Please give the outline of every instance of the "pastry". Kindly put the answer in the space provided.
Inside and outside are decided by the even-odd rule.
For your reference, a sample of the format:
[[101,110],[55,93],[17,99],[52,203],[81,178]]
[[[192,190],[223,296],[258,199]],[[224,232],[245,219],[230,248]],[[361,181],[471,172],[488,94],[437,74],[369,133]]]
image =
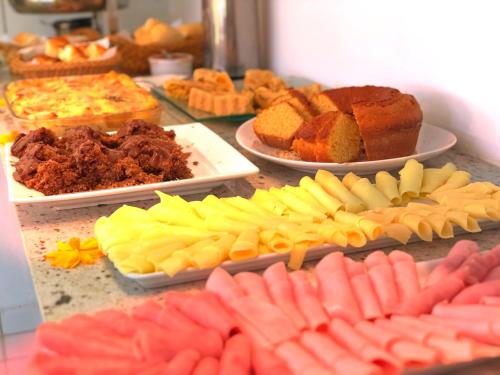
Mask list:
[[79,47],[72,45],[66,45],[65,47],[61,49],[58,55],[59,60],[63,61],[64,62],[72,62],[83,61],[87,59],[86,55],[82,51]]
[[161,44],[166,45],[178,42],[183,38],[182,34],[176,29],[167,24],[162,22],[157,19],[153,18],[149,18],[144,25],[138,28],[134,33],[134,38],[137,43],[142,45],[153,44]]
[[107,50],[106,48],[101,45],[97,43],[91,43],[84,47],[84,52],[88,59],[95,59],[103,55]]
[[227,72],[220,72],[212,69],[204,68],[199,68],[193,71],[193,80],[199,82],[212,84],[216,86],[217,90],[221,91],[225,91],[234,92],[235,88],[233,83],[230,77]]
[[192,88],[190,91],[188,103],[189,107],[212,113],[219,116],[248,113],[253,112],[251,96],[245,94],[241,94],[226,92],[210,92],[197,88]]
[[176,28],[179,31],[183,38],[202,38],[203,36],[203,27],[202,23],[190,23],[186,24],[183,24]]
[[15,44],[16,44],[23,47],[30,46],[40,43],[40,38],[36,34],[28,32],[21,32],[15,36],[13,40]]
[[48,40],[45,44],[45,48],[44,52],[47,56],[58,59],[59,58],[59,54],[64,47],[69,44],[68,40],[64,37],[56,37]]
[[288,88],[284,81],[279,77],[275,76],[272,71],[268,70],[254,69],[248,69],[245,73],[243,90],[255,90],[260,87],[265,87],[274,92],[280,91]]

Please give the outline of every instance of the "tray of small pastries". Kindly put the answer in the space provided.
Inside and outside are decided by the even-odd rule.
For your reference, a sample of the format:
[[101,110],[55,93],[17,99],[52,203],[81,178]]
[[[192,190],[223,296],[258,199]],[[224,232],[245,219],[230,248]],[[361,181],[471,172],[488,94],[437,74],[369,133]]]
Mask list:
[[177,78],[167,79],[161,87],[156,87],[152,89],[155,95],[166,100],[197,121],[218,120],[243,121],[253,117],[261,110],[268,107],[273,100],[283,95],[293,86],[302,85],[297,90],[309,97],[316,93],[320,92],[320,85],[316,83],[303,85],[303,80],[293,79],[289,81],[275,75],[270,70],[252,69],[247,69],[243,80],[232,80],[227,73],[204,68],[199,68],[194,71],[192,79],[181,79]]
[[104,74],[30,79],[11,82],[4,87],[4,96],[8,107],[15,120],[23,130],[35,130],[41,127],[47,127],[58,135],[62,135],[66,130],[79,125],[89,125],[98,130],[109,131],[118,129],[125,121],[133,119],[141,119],[159,125],[161,109],[157,100],[146,90],[138,86],[129,76],[111,71]]

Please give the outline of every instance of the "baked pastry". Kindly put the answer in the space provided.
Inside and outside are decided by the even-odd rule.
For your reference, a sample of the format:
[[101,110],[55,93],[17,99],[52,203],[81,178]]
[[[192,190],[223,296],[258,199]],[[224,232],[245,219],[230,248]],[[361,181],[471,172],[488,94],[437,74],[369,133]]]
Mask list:
[[234,92],[235,88],[233,83],[230,77],[227,72],[220,72],[212,69],[204,68],[199,68],[194,70],[193,75],[193,80],[197,82],[207,83],[215,85],[217,90],[221,91],[225,91]]
[[103,55],[107,50],[106,48],[101,45],[97,43],[91,43],[84,47],[84,52],[87,58],[91,59],[95,59]]
[[60,51],[58,55],[59,60],[63,61],[64,62],[72,62],[83,61],[87,59],[86,55],[82,51],[79,47],[72,45],[67,44],[64,48],[63,47]]
[[268,70],[254,69],[248,69],[245,73],[244,80],[244,84],[243,89],[253,91],[260,87],[264,87],[268,88],[271,92],[277,92],[288,88],[285,82],[281,78],[274,75],[272,71]]
[[341,111],[353,115],[359,127],[365,150],[367,160],[376,160],[392,158],[410,155],[414,152],[417,142],[423,116],[419,104],[413,96],[406,94],[402,94],[399,90],[387,87],[364,86],[362,87],[347,87],[329,90],[313,96],[311,102],[314,109],[321,113],[332,111]]
[[277,148],[289,150],[297,132],[306,119],[299,110],[287,101],[283,101],[264,110],[257,116],[253,124],[254,131],[258,138],[264,143]]
[[361,139],[358,127],[352,116],[339,111],[326,112],[303,124],[297,132],[291,148],[299,155],[301,159],[307,161],[343,163],[353,161],[359,158],[361,150]]
[[200,89],[204,91],[212,91],[216,90],[216,85],[206,82],[199,82],[191,80],[179,79],[169,79],[164,82],[164,89],[166,94],[174,98],[181,100],[188,101],[191,89],[196,88]]
[[204,32],[203,25],[203,24],[198,22],[196,23],[191,23],[183,24],[177,27],[178,32],[179,31],[183,38],[187,39],[188,38],[202,38]]
[[167,24],[162,22],[157,19],[153,18],[149,18],[144,25],[138,28],[134,33],[134,38],[137,44],[143,45],[152,44],[161,44],[166,45],[178,42],[183,38],[182,34],[176,29]]
[[219,116],[248,113],[253,112],[251,98],[249,95],[226,92],[209,92],[195,87],[190,90],[188,105],[193,108],[212,113]]
[[29,32],[21,32],[14,37],[13,41],[18,45],[23,47],[30,46],[40,43],[40,39],[37,34],[36,34]]
[[48,56],[54,58],[59,58],[59,54],[64,47],[69,44],[68,40],[64,37],[56,37],[48,40],[45,44],[45,48],[44,53]]

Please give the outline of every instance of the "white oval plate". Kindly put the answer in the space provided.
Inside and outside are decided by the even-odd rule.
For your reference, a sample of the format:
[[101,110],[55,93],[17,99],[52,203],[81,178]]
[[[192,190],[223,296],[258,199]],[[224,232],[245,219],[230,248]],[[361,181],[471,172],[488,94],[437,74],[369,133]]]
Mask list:
[[239,127],[236,133],[236,139],[240,146],[254,155],[278,164],[284,165],[290,168],[309,173],[313,173],[319,169],[323,169],[340,174],[344,174],[351,171],[357,174],[371,174],[381,170],[391,170],[402,167],[408,159],[413,159],[423,161],[441,154],[455,145],[457,141],[456,136],[447,130],[426,123],[422,123],[416,148],[416,152],[412,155],[404,157],[373,161],[369,161],[342,163],[311,162],[294,160],[287,159],[276,156],[278,149],[269,146],[262,143],[255,134],[253,130],[253,123],[256,119],[254,118],[247,121]]

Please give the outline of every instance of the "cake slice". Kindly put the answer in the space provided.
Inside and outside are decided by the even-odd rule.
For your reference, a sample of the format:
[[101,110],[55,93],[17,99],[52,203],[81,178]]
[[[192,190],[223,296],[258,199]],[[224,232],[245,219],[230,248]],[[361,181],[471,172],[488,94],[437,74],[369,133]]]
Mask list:
[[262,111],[256,118],[253,124],[254,131],[258,138],[264,143],[271,146],[282,149],[289,150],[291,146],[297,131],[305,121],[304,116],[291,104],[285,101],[272,106]]
[[197,82],[209,83],[215,85],[218,91],[222,91],[235,92],[235,88],[233,83],[230,77],[227,72],[220,72],[212,69],[204,68],[199,68],[194,70],[193,75],[193,80]]
[[275,105],[281,103],[286,102],[290,104],[304,117],[306,121],[311,121],[315,114],[316,114],[310,103],[307,99],[304,94],[294,89],[290,89],[283,94],[277,97],[273,100],[272,105]]
[[193,87],[190,91],[189,95],[188,106],[195,109],[201,110],[212,113],[214,110],[214,93],[206,91]]
[[338,111],[330,111],[317,116],[311,121],[301,126],[296,135],[292,148],[304,160],[309,161],[342,163],[356,160],[359,158],[361,150],[361,139],[358,127],[352,116]]
[[216,93],[213,99],[213,113],[219,116],[250,113],[254,112],[252,102],[252,96],[249,94],[223,93]]

